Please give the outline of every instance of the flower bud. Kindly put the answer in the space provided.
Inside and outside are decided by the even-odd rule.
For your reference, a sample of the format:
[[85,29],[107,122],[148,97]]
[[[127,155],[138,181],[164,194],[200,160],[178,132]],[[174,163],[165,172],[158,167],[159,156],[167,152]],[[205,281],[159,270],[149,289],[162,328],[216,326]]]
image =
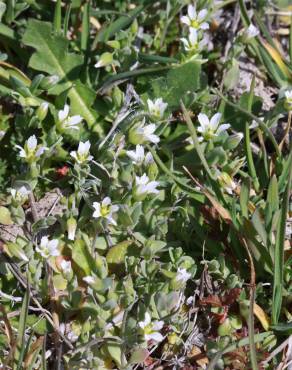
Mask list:
[[77,224],[76,220],[72,217],[70,217],[67,221],[67,226],[68,238],[69,240],[73,240],[75,239],[75,235],[77,226]]
[[46,117],[47,116],[49,104],[47,102],[43,102],[38,108],[36,112],[36,114],[39,120],[40,121],[42,122]]
[[128,140],[130,143],[134,145],[143,144],[144,140],[144,136],[138,132],[136,128],[134,128],[130,130],[128,136]]
[[51,75],[53,76],[48,76],[46,77],[42,80],[40,85],[42,89],[47,90],[51,88],[58,83],[58,82],[60,78],[56,75]]
[[110,65],[114,62],[113,58],[113,54],[108,52],[104,52],[100,57],[98,61],[94,66],[95,68],[99,68],[104,67]]
[[223,147],[227,150],[232,150],[236,148],[239,144],[243,138],[244,135],[241,133],[236,133],[236,134],[229,136],[225,142],[224,143]]

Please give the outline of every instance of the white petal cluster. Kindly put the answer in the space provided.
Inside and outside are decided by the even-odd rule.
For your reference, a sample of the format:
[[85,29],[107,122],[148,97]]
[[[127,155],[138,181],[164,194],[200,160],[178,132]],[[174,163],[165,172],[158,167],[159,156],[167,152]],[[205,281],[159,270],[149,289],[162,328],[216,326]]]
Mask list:
[[195,53],[198,53],[202,51],[202,50],[206,45],[208,41],[207,40],[205,36],[200,42],[198,36],[198,32],[196,29],[192,28],[190,28],[188,38],[181,38],[181,40],[184,45],[185,50],[187,51],[191,51]]
[[72,269],[71,263],[70,261],[62,260],[60,264],[62,270],[65,275],[67,275],[71,273]]
[[76,130],[80,130],[79,129],[78,125],[82,122],[83,118],[79,115],[70,116],[69,113],[69,109],[70,111],[69,105],[65,104],[64,108],[58,112],[58,123],[59,123],[62,130],[72,129]]
[[142,166],[144,164],[147,166],[152,163],[154,162],[153,157],[151,153],[149,151],[145,156],[145,151],[143,146],[138,144],[135,149],[136,150],[132,150],[126,151],[127,156],[131,159],[134,164],[138,166]]
[[116,205],[112,205],[111,200],[108,196],[101,201],[103,202],[95,202],[93,203],[93,207],[95,210],[93,214],[93,217],[99,219],[103,219],[109,224],[117,225],[116,224],[116,222],[113,216],[118,210],[120,208]]
[[152,124],[145,125],[145,122],[142,122],[140,127],[137,127],[136,129],[136,133],[138,137],[139,135],[144,143],[150,142],[155,144],[159,142],[160,140],[158,136],[154,134],[154,133],[156,129],[156,125],[151,123]]
[[36,247],[36,251],[45,259],[52,257],[59,256],[60,254],[60,250],[59,252],[58,245],[59,243],[57,239],[55,239],[49,240],[48,236],[43,236],[41,239],[40,245]]
[[168,105],[166,102],[164,102],[162,98],[157,98],[157,99],[153,101],[149,99],[147,100],[148,110],[151,116],[157,119],[162,119],[164,115]]
[[12,196],[12,198],[15,202],[19,204],[23,204],[28,198],[28,196],[30,192],[25,186],[23,186],[17,189],[12,188],[10,191]]
[[16,146],[19,150],[19,156],[29,162],[33,162],[33,161],[38,159],[48,148],[45,147],[41,145],[38,145],[36,136],[32,134],[28,139],[25,144],[24,147],[17,145]]
[[71,151],[70,155],[75,159],[77,163],[82,164],[86,162],[91,161],[93,158],[94,157],[89,154],[90,147],[91,145],[89,141],[85,141],[87,142],[79,142],[78,148],[77,151]]
[[188,273],[186,269],[184,268],[178,268],[176,278],[175,278],[177,282],[184,283],[188,281],[191,277],[191,273]]
[[252,24],[251,23],[245,31],[244,30],[244,34],[243,36],[245,41],[248,41],[259,35],[259,31],[257,27],[256,27]]
[[209,119],[206,114],[200,113],[198,116],[199,123],[200,125],[197,130],[202,135],[199,137],[199,141],[204,141],[202,140],[208,141],[213,139],[221,134],[230,128],[230,124],[219,124],[221,117],[221,113],[216,113],[209,121]]
[[158,185],[159,187],[159,182],[157,181],[150,181],[150,180],[146,174],[143,174],[141,177],[137,176],[136,175],[135,182],[135,194],[139,196],[141,196],[151,194],[158,194],[159,192],[159,190],[157,188]]
[[209,29],[209,25],[206,21],[206,19],[208,15],[208,13],[207,9],[203,9],[198,12],[197,11],[195,6],[190,4],[188,7],[187,11],[187,15],[181,17],[181,22],[192,28],[196,29],[196,30],[200,29],[205,30]]
[[143,321],[138,322],[138,325],[140,328],[145,340],[147,341],[152,340],[158,343],[162,341],[164,338],[162,335],[159,331],[163,328],[165,322],[161,321],[156,321],[152,322],[150,314],[146,311]]

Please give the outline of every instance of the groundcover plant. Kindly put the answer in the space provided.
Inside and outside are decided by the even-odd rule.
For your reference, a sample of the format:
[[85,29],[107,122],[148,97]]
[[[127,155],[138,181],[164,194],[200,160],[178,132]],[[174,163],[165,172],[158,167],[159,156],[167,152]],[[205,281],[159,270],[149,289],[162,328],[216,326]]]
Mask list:
[[292,9],[290,0],[233,1],[143,0],[1,0],[0,6],[0,369],[125,369],[290,369],[292,358],[292,267],[291,241],[292,207],[290,203],[292,168],[291,128],[292,106]]

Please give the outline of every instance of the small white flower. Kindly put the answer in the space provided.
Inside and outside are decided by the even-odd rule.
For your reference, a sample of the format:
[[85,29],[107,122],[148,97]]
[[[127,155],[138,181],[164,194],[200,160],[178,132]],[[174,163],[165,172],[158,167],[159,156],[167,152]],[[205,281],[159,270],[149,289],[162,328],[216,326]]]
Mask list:
[[187,282],[190,278],[191,277],[191,273],[188,273],[186,269],[184,268],[178,268],[176,277],[176,281],[179,282],[183,283]]
[[69,261],[67,261],[63,259],[60,264],[62,270],[65,275],[70,274],[72,270],[71,262]]
[[155,181],[150,181],[150,180],[146,174],[143,174],[141,177],[137,176],[136,175],[135,182],[135,194],[139,196],[150,194],[158,194],[159,192],[159,190],[155,188],[160,185],[159,184],[159,182]]
[[198,118],[200,125],[197,130],[202,136],[198,138],[200,142],[201,141],[205,140],[207,141],[213,139],[213,138],[218,136],[223,132],[230,128],[230,124],[219,124],[221,117],[221,113],[216,113],[209,121],[209,119],[206,114],[199,113]]
[[43,258],[48,259],[46,258],[58,256],[60,255],[60,252],[58,248],[58,240],[56,239],[49,240],[47,236],[43,236],[41,239],[40,246],[37,247],[36,250]]
[[220,172],[217,168],[215,171],[215,176],[219,183],[222,187],[228,194],[232,195],[234,190],[236,189],[236,184],[229,175],[225,172]]
[[89,154],[90,147],[91,145],[89,141],[85,141],[87,142],[79,142],[79,145],[77,151],[71,151],[70,155],[80,164],[85,163],[83,162],[91,161],[93,158],[94,157]]
[[95,218],[100,218],[105,219],[108,224],[110,224],[117,225],[117,224],[113,217],[113,214],[117,212],[119,208],[117,205],[113,205],[111,204],[111,200],[109,197],[105,197],[102,202],[95,202],[94,201],[93,206],[95,210],[93,214],[94,219]]
[[148,109],[150,114],[154,117],[158,119],[162,119],[164,115],[166,109],[168,105],[168,104],[164,102],[162,98],[159,98],[153,101],[149,99],[147,101]]
[[68,340],[73,343],[77,341],[79,337],[79,335],[78,335],[73,331],[69,331],[67,335]]
[[289,111],[291,110],[292,112],[292,90],[287,90],[289,91],[285,91],[285,106]]
[[87,277],[83,277],[83,281],[84,281],[88,284],[94,284],[96,282],[96,278],[92,276],[85,276]]
[[0,140],[4,137],[6,132],[4,130],[0,130]]
[[146,341],[152,340],[158,343],[162,341],[165,338],[159,332],[163,327],[165,322],[161,321],[154,321],[152,324],[150,313],[146,312],[144,317],[144,321],[142,321],[138,322],[138,326],[139,326],[143,334]]
[[190,27],[197,29],[201,29],[206,30],[209,28],[209,24],[206,21],[206,20],[208,13],[207,9],[204,9],[200,10],[197,14],[196,7],[193,5],[189,5],[188,8],[187,15],[181,17],[181,22],[189,26]]
[[19,156],[26,159],[26,161],[31,162],[32,162],[41,156],[48,148],[45,147],[40,145],[37,145],[37,140],[35,135],[33,135],[29,137],[29,138],[26,142],[23,149],[21,146],[17,145],[15,146],[20,150],[19,152]]
[[198,33],[196,29],[192,28],[189,29],[189,34],[188,39],[184,38],[180,38],[183,43],[186,51],[192,51],[198,53],[203,49],[206,45],[208,41],[207,40],[205,36],[201,41],[198,41]]
[[252,24],[250,24],[246,30],[244,32],[244,40],[247,41],[259,35],[259,30]]
[[13,199],[16,203],[21,204],[23,204],[28,198],[28,196],[30,192],[25,186],[23,186],[18,189],[16,189],[12,188],[10,191]]
[[154,133],[156,129],[156,125],[154,124],[145,125],[144,126],[145,122],[142,122],[142,126],[137,128],[136,129],[136,134],[139,136],[141,136],[143,142],[151,142],[155,144],[159,142],[160,140],[158,136],[154,134]]
[[139,166],[140,166],[144,163],[146,166],[152,163],[153,163],[153,157],[151,153],[149,151],[145,156],[144,148],[143,146],[138,144],[135,150],[126,151],[127,156],[131,159],[133,163]]
[[76,125],[80,124],[83,119],[80,115],[69,116],[69,105],[65,104],[64,108],[58,112],[58,120],[60,124],[62,129],[64,130],[68,129],[72,129],[79,130],[79,127]]

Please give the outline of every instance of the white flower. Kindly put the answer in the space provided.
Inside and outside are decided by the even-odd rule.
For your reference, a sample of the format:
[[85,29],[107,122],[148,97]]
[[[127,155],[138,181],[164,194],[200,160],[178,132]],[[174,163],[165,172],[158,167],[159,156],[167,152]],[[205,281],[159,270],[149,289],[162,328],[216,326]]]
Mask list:
[[16,203],[23,204],[27,199],[30,192],[25,186],[23,186],[18,189],[16,189],[12,188],[10,191],[13,199]]
[[244,40],[247,41],[257,36],[258,34],[259,36],[259,30],[252,24],[250,24],[248,28],[244,31]]
[[116,222],[113,217],[113,214],[117,212],[119,208],[117,205],[113,205],[111,204],[111,200],[109,197],[105,197],[102,202],[95,202],[94,201],[93,206],[95,210],[93,214],[94,219],[95,218],[102,218],[106,220],[108,224],[111,224],[116,225]]
[[158,119],[162,119],[164,115],[166,109],[168,105],[168,104],[164,102],[162,98],[159,98],[153,101],[149,99],[147,101],[148,109],[150,114],[154,117]]
[[69,105],[65,104],[64,108],[58,112],[58,119],[62,129],[64,130],[68,129],[72,129],[79,130],[79,127],[77,126],[83,119],[80,115],[70,116],[69,115]]
[[141,127],[137,127],[135,130],[136,135],[142,139],[142,142],[151,142],[155,144],[159,142],[160,140],[158,136],[154,134],[154,133],[156,129],[156,125],[154,124],[150,124],[145,126],[145,122],[144,120]]
[[137,176],[136,175],[135,182],[135,194],[139,196],[143,195],[152,194],[158,194],[159,192],[159,190],[155,188],[159,185],[159,182],[155,181],[150,181],[150,180],[146,174],[143,174],[141,177]]
[[190,279],[191,275],[191,273],[188,273],[186,269],[184,268],[178,268],[176,278],[175,278],[177,282],[185,283],[186,282]]
[[136,147],[135,152],[134,150],[126,151],[127,156],[131,159],[133,163],[139,166],[140,166],[144,163],[146,166],[153,162],[153,158],[151,153],[149,152],[145,155],[143,146],[138,144]]
[[232,195],[234,190],[236,189],[236,184],[229,175],[225,172],[220,172],[217,168],[215,171],[215,176],[219,183],[228,194]]
[[79,337],[79,335],[78,335],[73,331],[69,331],[67,335],[68,340],[71,342],[76,342]]
[[87,277],[83,277],[83,281],[84,281],[88,284],[94,284],[96,282],[96,278],[92,276],[85,276]]
[[165,338],[158,332],[163,328],[164,322],[162,321],[154,321],[152,324],[150,315],[147,311],[144,317],[144,321],[142,321],[138,322],[138,326],[142,329],[143,334],[146,341],[152,340],[156,342],[160,342]]
[[189,34],[188,39],[184,38],[180,38],[183,43],[186,51],[192,51],[198,53],[202,50],[205,45],[206,47],[207,41],[207,40],[205,36],[201,41],[198,41],[198,33],[196,29],[192,28],[189,29]]
[[63,259],[60,264],[62,270],[65,275],[70,274],[72,270],[71,262],[69,261],[67,261]]
[[85,141],[87,142],[79,142],[79,145],[77,151],[71,151],[70,155],[80,164],[81,164],[87,161],[91,161],[93,158],[94,157],[89,154],[90,147],[91,145],[89,141]]
[[221,113],[216,113],[209,121],[209,119],[206,114],[199,113],[198,118],[200,125],[197,129],[199,133],[201,133],[202,137],[199,137],[199,141],[203,141],[204,139],[207,141],[212,139],[228,129],[230,126],[230,124],[219,124],[221,117]]
[[292,90],[287,90],[289,91],[285,91],[285,106],[288,110],[292,110]]
[[188,12],[187,10],[188,15],[186,16],[181,17],[181,22],[189,26],[190,27],[197,29],[201,29],[205,30],[209,28],[209,24],[205,21],[208,14],[208,13],[207,9],[204,9],[200,10],[197,14],[196,8],[193,4],[188,6]]
[[28,162],[32,162],[41,156],[48,148],[45,147],[40,145],[37,145],[37,140],[35,135],[33,135],[29,137],[29,138],[26,142],[23,149],[21,146],[17,145],[15,146],[20,150],[19,155],[20,157],[25,158]]
[[60,255],[60,252],[58,248],[58,240],[56,239],[49,240],[47,236],[43,236],[41,239],[40,246],[37,247],[36,250],[43,258],[48,259],[46,258],[58,256]]
[[4,130],[0,130],[0,140],[4,137],[6,132]]

